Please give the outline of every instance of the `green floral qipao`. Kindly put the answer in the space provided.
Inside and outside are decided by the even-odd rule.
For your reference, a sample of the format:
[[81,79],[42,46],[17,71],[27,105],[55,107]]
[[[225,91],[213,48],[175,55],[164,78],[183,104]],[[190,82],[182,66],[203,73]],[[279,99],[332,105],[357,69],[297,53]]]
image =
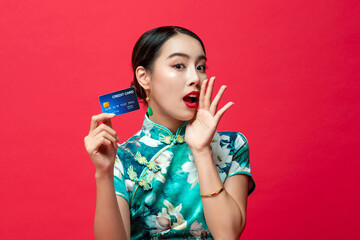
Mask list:
[[[114,170],[114,178],[116,194],[123,197],[129,203],[131,219],[131,239],[185,239],[189,238],[196,239],[213,239],[205,222],[196,169],[192,154],[184,139],[185,130],[187,122],[183,123],[177,131],[175,137],[168,129],[153,122],[146,116],[141,130],[123,144],[119,145]],[[249,195],[253,192],[255,185],[250,171],[249,152],[247,140],[241,133],[226,131],[215,133],[211,145],[215,165],[223,183],[228,177],[238,174],[245,174],[250,176],[249,187]]]

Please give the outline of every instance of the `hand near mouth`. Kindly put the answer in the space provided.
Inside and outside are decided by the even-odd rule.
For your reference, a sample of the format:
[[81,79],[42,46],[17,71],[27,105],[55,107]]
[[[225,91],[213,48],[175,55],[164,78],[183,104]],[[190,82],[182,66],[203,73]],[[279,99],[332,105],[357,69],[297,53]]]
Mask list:
[[[197,151],[199,152],[210,149],[210,144],[219,122],[224,113],[235,103],[229,102],[219,110],[217,112],[217,108],[221,98],[226,88],[225,84],[220,88],[217,94],[212,101],[212,94],[214,83],[215,77],[211,77],[209,81],[208,80],[204,80],[201,87],[200,94],[199,103],[199,107],[197,113],[194,117],[192,121],[189,122],[186,128],[185,139],[186,142],[189,146],[192,152]],[[208,86],[206,89],[207,82],[209,82]]]

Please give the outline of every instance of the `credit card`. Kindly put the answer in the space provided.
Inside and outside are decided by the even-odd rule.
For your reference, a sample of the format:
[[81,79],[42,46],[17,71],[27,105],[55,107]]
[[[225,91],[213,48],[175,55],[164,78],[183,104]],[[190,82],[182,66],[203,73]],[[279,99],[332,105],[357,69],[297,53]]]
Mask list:
[[125,89],[111,93],[99,96],[99,98],[103,114],[104,113],[112,113],[116,116],[133,111],[140,109],[139,103],[137,98],[136,91],[134,87],[130,87],[130,88]]

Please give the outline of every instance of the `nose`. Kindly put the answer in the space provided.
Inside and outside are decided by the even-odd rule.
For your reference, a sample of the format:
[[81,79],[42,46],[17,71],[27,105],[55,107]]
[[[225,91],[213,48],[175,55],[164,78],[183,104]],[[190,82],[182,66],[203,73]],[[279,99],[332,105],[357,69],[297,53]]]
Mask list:
[[188,81],[188,85],[190,86],[194,86],[194,85],[198,87],[200,87],[200,83],[201,77],[200,79],[200,74],[195,67],[193,68],[191,68],[189,75]]

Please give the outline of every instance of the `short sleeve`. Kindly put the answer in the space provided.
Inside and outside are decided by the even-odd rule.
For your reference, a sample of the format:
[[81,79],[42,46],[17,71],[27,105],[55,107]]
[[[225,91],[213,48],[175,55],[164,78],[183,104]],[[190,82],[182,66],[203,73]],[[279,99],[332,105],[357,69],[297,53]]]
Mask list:
[[123,164],[120,159],[118,155],[116,155],[114,167],[114,180],[115,194],[122,197],[129,203],[130,203],[129,198],[129,194],[127,191],[125,183],[124,173],[124,169]]
[[255,187],[255,182],[251,173],[250,168],[249,149],[249,145],[247,140],[243,134],[239,133],[238,132],[234,143],[234,152],[233,157],[229,171],[228,176],[226,177],[230,177],[234,175],[240,174],[244,174],[249,176],[249,186],[248,195],[249,195],[254,191]]

